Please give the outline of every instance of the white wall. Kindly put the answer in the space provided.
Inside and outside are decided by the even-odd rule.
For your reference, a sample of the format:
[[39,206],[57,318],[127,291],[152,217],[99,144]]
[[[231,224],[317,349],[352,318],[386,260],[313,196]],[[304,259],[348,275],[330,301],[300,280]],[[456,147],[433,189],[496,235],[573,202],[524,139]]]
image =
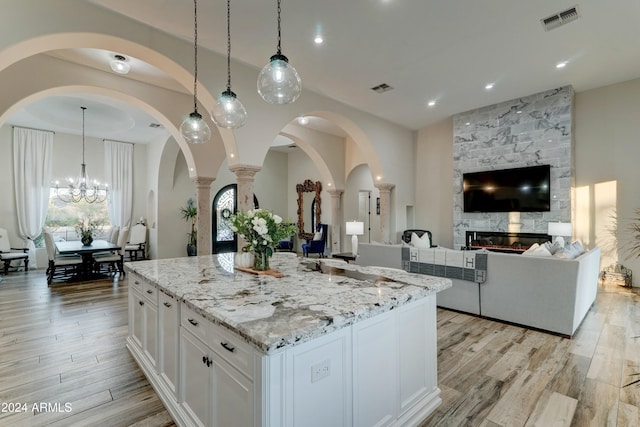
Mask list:
[[640,141],[638,126],[640,115],[640,78],[635,80],[591,90],[576,94],[575,111],[575,122],[576,168],[575,172],[577,228],[574,233],[591,246],[598,245],[603,249],[601,267],[617,262],[634,271],[634,286],[640,286],[640,259],[630,256],[626,248],[633,237],[629,230],[629,225],[636,209],[640,209],[640,199],[638,187],[640,180],[640,169],[637,164],[640,157]]
[[416,162],[416,187],[414,228],[432,231],[433,244],[453,249],[453,122],[451,118],[429,127],[421,129],[418,133]]

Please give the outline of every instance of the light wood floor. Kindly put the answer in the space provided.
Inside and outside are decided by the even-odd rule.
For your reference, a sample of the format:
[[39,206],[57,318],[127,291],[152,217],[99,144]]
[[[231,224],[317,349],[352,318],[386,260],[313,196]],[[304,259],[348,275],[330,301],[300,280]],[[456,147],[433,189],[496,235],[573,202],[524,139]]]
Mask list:
[[[547,334],[444,310],[438,310],[439,385],[442,391],[442,404],[420,427],[474,425],[491,427],[540,426],[640,426],[640,383],[624,386],[640,379],[640,292],[618,287],[601,287],[596,301],[574,339],[570,340]],[[127,281],[110,280],[72,284],[57,284],[47,287],[43,271],[10,273],[0,284],[0,426],[174,426],[173,422],[125,347],[127,331]],[[27,413],[16,413],[11,403],[25,405]],[[34,411],[34,404],[47,406]]]

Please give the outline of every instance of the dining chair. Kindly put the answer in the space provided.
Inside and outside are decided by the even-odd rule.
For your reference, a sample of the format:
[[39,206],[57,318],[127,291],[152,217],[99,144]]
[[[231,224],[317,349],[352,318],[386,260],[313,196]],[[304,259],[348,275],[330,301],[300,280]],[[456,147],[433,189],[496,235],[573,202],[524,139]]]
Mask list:
[[108,265],[109,271],[115,272],[116,270],[124,277],[125,273],[123,266],[124,258],[126,251],[126,243],[129,236],[129,227],[123,227],[119,233],[118,242],[117,242],[120,248],[117,252],[109,254],[102,254],[94,255],[93,264],[93,270],[99,273],[103,265]]
[[55,277],[64,277],[68,276],[72,273],[77,275],[81,272],[83,265],[83,258],[79,255],[72,255],[58,256],[56,252],[56,247],[51,233],[45,230],[43,233],[48,259],[48,266],[46,272],[47,280],[47,284],[50,285]]
[[25,270],[28,271],[28,265],[29,261],[28,248],[17,248],[12,246],[9,239],[7,230],[0,227],[0,259],[4,264],[4,275],[8,274],[12,261],[23,261]]
[[147,230],[146,225],[140,223],[131,227],[130,231],[129,240],[126,244],[126,252],[129,256],[129,260],[133,261],[138,260],[138,254],[141,253],[140,259],[146,259],[146,250]]
[[108,240],[110,243],[114,243],[114,244],[118,242],[118,237],[120,229],[120,227],[118,226],[114,226],[111,231],[110,236]]

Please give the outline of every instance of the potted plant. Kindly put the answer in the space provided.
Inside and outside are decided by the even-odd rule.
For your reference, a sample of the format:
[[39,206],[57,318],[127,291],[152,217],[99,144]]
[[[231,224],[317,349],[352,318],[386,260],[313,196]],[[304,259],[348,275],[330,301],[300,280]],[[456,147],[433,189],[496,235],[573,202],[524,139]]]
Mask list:
[[187,256],[193,256],[197,255],[197,230],[196,226],[197,216],[197,208],[193,199],[189,198],[185,207],[181,207],[180,211],[184,219],[188,222],[190,222],[191,228],[189,233],[187,233],[188,238],[187,249]]

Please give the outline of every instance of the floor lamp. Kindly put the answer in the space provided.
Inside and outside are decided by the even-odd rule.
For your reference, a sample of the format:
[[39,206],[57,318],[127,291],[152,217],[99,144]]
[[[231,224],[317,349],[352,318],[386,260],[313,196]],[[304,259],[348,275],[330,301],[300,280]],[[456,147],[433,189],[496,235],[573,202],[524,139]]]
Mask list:
[[352,255],[355,257],[358,253],[358,235],[364,235],[364,223],[357,221],[346,222],[346,234],[352,236]]

